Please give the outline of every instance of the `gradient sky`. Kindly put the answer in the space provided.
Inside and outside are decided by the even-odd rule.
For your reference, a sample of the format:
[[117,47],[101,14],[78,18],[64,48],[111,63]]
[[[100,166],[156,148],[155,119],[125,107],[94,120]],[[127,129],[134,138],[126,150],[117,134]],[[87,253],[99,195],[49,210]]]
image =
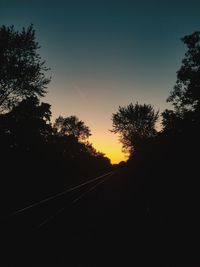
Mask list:
[[49,73],[52,77],[52,81],[48,88],[48,95],[42,100],[52,104],[53,120],[60,115],[65,116],[76,115],[88,125],[93,133],[90,140],[97,149],[105,153],[115,163],[125,159],[116,135],[109,132],[112,127],[111,115],[117,111],[119,105],[127,105],[131,102],[135,102],[151,104],[161,111],[170,105],[165,102],[176,80],[176,72],[179,68],[184,55],[185,47],[179,39],[185,35],[200,29],[200,0],[173,0],[163,1],[149,0],[97,1],[77,0],[67,1],[9,0],[0,0],[0,25],[14,25],[18,29],[33,23],[36,30],[37,40],[41,46],[40,54],[51,69]]

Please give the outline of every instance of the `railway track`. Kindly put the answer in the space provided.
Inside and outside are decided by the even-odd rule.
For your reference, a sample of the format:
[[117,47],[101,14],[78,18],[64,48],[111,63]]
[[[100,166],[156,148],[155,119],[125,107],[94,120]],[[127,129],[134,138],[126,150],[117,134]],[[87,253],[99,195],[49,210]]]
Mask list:
[[32,204],[28,206],[15,211],[8,216],[4,219],[5,227],[8,230],[9,234],[18,233],[21,231],[25,232],[29,232],[32,230],[36,230],[46,226],[52,221],[55,220],[58,215],[63,212],[67,212],[67,208],[68,209],[72,208],[74,204],[80,201],[91,192],[95,190],[96,188],[109,179],[114,175],[114,172],[107,173],[70,188],[66,189],[66,190],[44,199],[38,202]]

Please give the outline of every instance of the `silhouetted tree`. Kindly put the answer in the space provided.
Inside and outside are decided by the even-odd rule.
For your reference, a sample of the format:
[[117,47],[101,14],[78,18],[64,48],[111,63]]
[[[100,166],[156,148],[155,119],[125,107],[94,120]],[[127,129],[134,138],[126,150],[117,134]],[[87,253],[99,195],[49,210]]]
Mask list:
[[137,103],[134,106],[132,103],[125,107],[119,106],[118,112],[112,115],[113,127],[112,132],[119,134],[122,145],[124,150],[132,154],[135,149],[146,139],[155,136],[156,132],[155,128],[155,124],[158,118],[158,110],[156,113],[151,105],[141,105]]
[[66,117],[66,118],[59,116],[55,121],[54,125],[54,129],[56,129],[57,133],[62,136],[71,136],[78,140],[79,141],[85,141],[91,135],[89,127],[86,126],[84,122],[80,120],[75,116]]
[[176,84],[167,101],[172,103],[175,109],[174,111],[170,110],[165,110],[163,114],[163,121],[164,129],[167,130],[172,129],[180,131],[184,129],[192,127],[199,126],[200,122],[200,32],[194,32],[193,34],[185,36],[181,39],[188,48],[182,61],[182,65],[177,73],[177,79]]
[[35,31],[32,24],[27,29],[23,28],[21,32],[15,30],[14,26],[8,27],[4,26],[0,27],[0,112],[4,113],[10,110],[15,106],[22,100],[28,97],[33,96],[37,96],[42,97],[46,92],[46,87],[51,79],[46,78],[44,74],[48,69],[45,66],[45,62],[40,60],[42,59],[37,52],[39,48],[39,44],[35,41]]
[[0,26],[0,135],[1,163],[1,173],[0,186],[0,196],[2,197],[3,213],[9,213],[9,210],[15,210],[39,199],[43,199],[46,196],[63,190],[68,186],[72,186],[106,172],[111,169],[110,160],[104,156],[104,154],[96,151],[92,145],[88,143],[87,139],[91,135],[89,127],[75,116],[64,118],[60,116],[56,121],[53,128],[50,121],[51,115],[50,105],[46,103],[41,103],[39,98],[45,95],[46,91],[46,87],[50,80],[46,78],[44,74],[47,69],[44,62],[42,62],[37,50],[39,46],[35,39],[35,32],[32,25],[25,29],[24,27],[21,32],[15,31],[13,27]]
[[[7,146],[8,149],[17,149],[26,151],[30,151],[34,148],[35,150],[35,145],[40,146],[45,142],[47,142],[49,136],[52,132],[50,121],[51,113],[50,109],[50,105],[46,103],[40,103],[37,97],[33,96],[23,100],[8,113],[0,115],[0,134],[3,141],[3,146]],[[4,141],[7,140],[7,142]]]
[[164,131],[180,131],[182,128],[183,123],[183,119],[180,114],[175,112],[176,111],[166,109],[162,114],[162,123]]
[[200,105],[200,32],[194,32],[193,34],[183,37],[182,40],[187,46],[188,49],[185,55],[185,57],[182,61],[182,65],[177,74],[177,79],[176,84],[168,100],[170,102],[174,105],[177,110],[196,110]]
[[93,156],[96,157],[104,157],[105,155],[105,154],[96,150],[91,143],[87,142],[86,141],[85,146],[88,152],[89,153]]

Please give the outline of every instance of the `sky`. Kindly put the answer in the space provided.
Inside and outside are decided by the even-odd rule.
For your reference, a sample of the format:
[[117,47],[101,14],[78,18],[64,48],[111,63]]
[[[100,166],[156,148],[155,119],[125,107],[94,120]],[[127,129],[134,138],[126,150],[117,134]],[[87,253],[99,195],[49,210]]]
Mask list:
[[159,0],[122,0],[118,1],[108,0],[70,0],[44,1],[32,0],[0,0],[0,25],[13,25],[19,30],[33,23],[36,34],[37,40],[41,46],[39,53],[51,70],[47,74],[53,78],[48,87],[48,95],[41,101],[51,103],[52,121],[60,115],[65,116],[76,115],[90,127],[92,134],[90,140],[96,149],[106,154],[114,164],[127,159],[127,155],[122,153],[122,147],[118,140],[118,136],[110,132],[112,128],[112,114],[117,112],[119,106],[125,106],[131,103],[151,104],[161,112],[166,108],[172,108],[166,101],[176,81],[176,72],[179,68],[185,52],[185,48],[180,38],[195,31],[200,30],[200,0],[171,0],[165,1]]

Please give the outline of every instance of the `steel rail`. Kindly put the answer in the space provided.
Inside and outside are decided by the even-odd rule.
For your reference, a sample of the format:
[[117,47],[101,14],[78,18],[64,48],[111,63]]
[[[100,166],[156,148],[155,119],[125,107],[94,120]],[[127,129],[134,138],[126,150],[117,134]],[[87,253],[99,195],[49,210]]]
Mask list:
[[[78,197],[74,199],[71,203],[72,204],[74,204],[80,200],[87,194],[92,191],[101,184],[106,181],[113,176],[114,172],[112,172],[104,176],[107,178],[105,178],[101,181],[96,184],[89,189],[83,193]],[[36,227],[38,229],[45,225],[49,222],[55,218],[55,216],[56,216],[62,212],[67,208],[65,207],[64,207],[60,209],[53,215],[52,215],[47,218]]]
[[47,202],[57,198],[70,192],[75,191],[75,190],[85,186],[86,185],[87,185],[105,177],[114,173],[115,172],[110,172],[105,174],[104,174],[93,179],[85,182],[61,192],[49,197],[37,202],[23,208],[16,211],[15,211],[9,215],[9,217],[12,216],[16,215],[30,209],[43,204]]

